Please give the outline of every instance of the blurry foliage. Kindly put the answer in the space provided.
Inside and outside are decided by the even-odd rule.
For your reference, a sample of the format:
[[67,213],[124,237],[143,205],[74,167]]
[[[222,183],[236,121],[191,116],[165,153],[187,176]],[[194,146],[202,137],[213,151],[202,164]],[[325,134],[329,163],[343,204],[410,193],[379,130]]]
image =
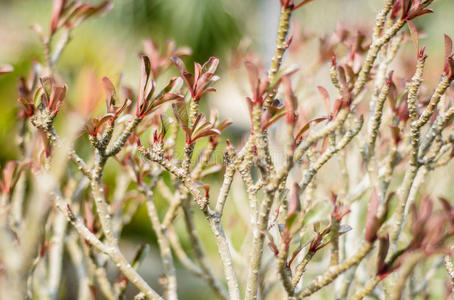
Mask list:
[[130,26],[139,31],[139,35],[148,36],[158,41],[162,41],[170,37],[176,40],[178,44],[189,46],[193,51],[192,59],[196,61],[204,61],[211,56],[222,54],[223,50],[238,42],[240,37],[240,22],[225,9],[223,1],[209,0],[135,0],[120,1],[114,1],[117,8],[114,13],[116,21],[126,26]]
[[[115,9],[106,16],[94,21],[90,21],[76,29],[72,39],[62,57],[61,63],[56,67],[71,87],[69,91],[69,101],[76,105],[81,102],[84,95],[81,91],[91,88],[102,90],[100,78],[105,75],[119,78],[121,69],[127,64],[125,72],[129,76],[128,70],[133,74],[138,64],[137,53],[142,47],[141,41],[146,38],[151,38],[161,45],[168,39],[174,39],[179,46],[189,46],[194,53],[186,60],[191,71],[193,61],[204,61],[212,55],[223,56],[240,41],[242,22],[227,10],[222,1],[206,0],[116,0],[114,3]],[[0,49],[0,61],[14,64],[15,72],[0,79],[0,134],[0,141],[10,141],[8,147],[0,147],[0,166],[7,160],[15,158],[16,148],[13,142],[15,129],[16,107],[15,102],[17,95],[16,87],[17,77],[26,75],[34,58],[42,61],[42,51],[38,38],[29,28],[29,24],[38,23],[47,31],[47,21],[52,2],[48,0],[24,0],[18,1],[2,0],[0,4],[0,16],[6,16],[0,24],[0,38],[6,42]],[[95,71],[89,77],[95,82],[87,83],[87,73]],[[9,28],[17,28],[13,35]],[[98,1],[85,1],[94,3]]]

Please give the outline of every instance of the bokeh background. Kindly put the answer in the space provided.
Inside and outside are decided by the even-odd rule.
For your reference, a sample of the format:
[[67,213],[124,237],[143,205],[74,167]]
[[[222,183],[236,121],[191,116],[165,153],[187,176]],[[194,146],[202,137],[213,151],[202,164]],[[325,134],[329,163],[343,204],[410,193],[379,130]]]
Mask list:
[[[142,50],[142,40],[149,37],[161,45],[168,39],[174,39],[178,46],[189,46],[194,54],[185,61],[190,64],[194,61],[204,62],[212,55],[221,58],[220,76],[229,77],[226,70],[232,59],[232,54],[247,37],[253,49],[265,64],[269,64],[273,51],[279,12],[279,0],[113,0],[114,10],[102,17],[87,21],[73,31],[72,38],[58,65],[57,69],[69,86],[69,101],[76,106],[92,89],[99,90],[99,98],[103,97],[101,78],[105,76],[116,79],[120,76],[133,87],[137,87],[139,72],[138,52]],[[16,86],[19,76],[26,76],[34,60],[42,61],[42,48],[36,34],[30,29],[30,25],[39,24],[44,28],[48,29],[52,0],[0,0],[0,62],[14,65],[14,72],[0,78],[0,166],[4,165],[5,161],[16,158],[16,147],[14,142],[16,126]],[[332,33],[339,21],[348,26],[358,26],[367,30],[374,24],[375,13],[383,4],[383,0],[317,0],[295,13],[294,18],[302,29],[310,31],[319,36]],[[454,0],[440,0],[431,6],[437,13],[419,18],[416,23],[425,30],[421,43],[427,46],[428,61],[427,68],[429,74],[441,72],[443,52],[443,32],[454,37]],[[236,131],[247,128],[247,108],[230,98],[233,94],[241,102],[241,97],[230,91],[230,85],[223,86],[220,80],[218,96],[212,96],[213,105],[222,108],[222,114],[234,118]],[[127,240],[156,243],[144,210],[139,211],[123,233]],[[179,276],[186,276],[186,280],[181,280],[180,291],[183,299],[211,299],[206,285],[179,269]],[[160,274],[160,266],[149,259],[142,268],[156,277]],[[309,68],[314,58],[309,50],[308,55],[295,62],[303,69]],[[206,250],[211,255],[216,256],[215,244],[206,241]],[[405,46],[404,53],[415,51],[410,44]],[[203,234],[203,226],[198,226]],[[233,231],[233,235],[242,233]],[[155,249],[153,255],[158,255]]]
[[[101,90],[100,78],[104,76],[116,78],[122,73],[123,79],[134,87],[137,83],[139,66],[138,53],[142,48],[142,40],[149,37],[162,45],[166,39],[174,39],[179,46],[189,46],[194,54],[185,61],[203,61],[213,55],[221,58],[221,72],[228,62],[230,55],[245,37],[250,38],[251,47],[265,63],[269,63],[273,50],[279,11],[279,0],[113,0],[115,8],[105,16],[87,21],[74,30],[71,41],[64,53],[57,68],[70,87],[70,97],[80,98],[90,82],[84,78],[88,76],[99,81],[94,83]],[[42,49],[38,37],[29,27],[34,24],[39,24],[46,29],[49,23],[52,0],[0,0],[0,63],[13,64],[15,72],[0,79],[0,141],[4,142],[13,139],[16,114],[16,85],[18,77],[26,75],[34,59],[42,60]],[[302,29],[311,31],[319,36],[332,33],[339,22],[343,24],[370,28],[374,22],[375,13],[382,6],[383,0],[317,0],[295,13],[295,20]],[[416,20],[417,25],[423,27],[426,33],[421,43],[427,46],[429,72],[440,67],[443,50],[443,32],[454,36],[454,1],[438,0],[432,6],[436,13]],[[2,165],[6,160],[15,158],[15,148],[11,145],[0,147],[0,161]],[[302,69],[314,59],[306,57],[298,62]],[[86,0],[95,4],[94,0]]]

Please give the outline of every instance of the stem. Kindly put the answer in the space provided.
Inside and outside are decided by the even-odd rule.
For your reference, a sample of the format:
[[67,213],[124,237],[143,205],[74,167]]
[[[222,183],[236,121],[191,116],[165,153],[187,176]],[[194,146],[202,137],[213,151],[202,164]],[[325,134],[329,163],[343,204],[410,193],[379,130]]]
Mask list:
[[300,143],[295,151],[294,156],[294,162],[301,160],[303,156],[310,147],[319,140],[331,134],[336,131],[339,127],[343,125],[349,115],[349,111],[346,109],[342,109],[338,114],[335,120],[329,123],[320,130],[309,135],[304,141]]
[[208,204],[208,199],[201,194],[195,182],[191,180],[190,176],[186,176],[185,170],[176,166],[171,162],[163,156],[163,150],[161,146],[154,144],[153,146],[155,147],[152,152],[147,149],[143,147],[139,147],[138,151],[146,158],[161,165],[161,166],[172,174],[180,180],[181,180],[184,186],[192,195],[195,199],[198,205],[202,212],[207,213],[209,209]]
[[146,201],[148,215],[151,221],[154,230],[157,236],[157,239],[160,250],[161,258],[163,265],[166,278],[166,291],[167,299],[172,300],[178,299],[177,292],[177,286],[176,273],[174,265],[171,251],[168,238],[165,231],[163,229],[158,216],[158,212],[156,207],[154,198],[153,193],[150,189],[145,188],[144,192],[147,198],[147,203]]
[[83,160],[83,159],[79,157],[73,149],[64,141],[60,139],[54,128],[52,124],[49,126],[43,126],[36,124],[37,127],[45,130],[47,136],[49,140],[55,147],[60,148],[64,150],[68,153],[70,159],[75,163],[78,168],[83,174],[89,178],[91,178],[91,171],[90,169]]
[[92,196],[94,200],[96,208],[100,221],[103,231],[108,243],[112,246],[116,247],[118,243],[116,238],[114,235],[112,227],[110,214],[109,207],[104,198],[104,190],[102,186],[102,173],[103,169],[106,159],[99,151],[96,151],[95,156],[95,165],[92,174],[91,184]]
[[395,278],[397,279],[392,289],[391,295],[389,299],[392,300],[400,300],[404,289],[405,285],[407,279],[413,271],[418,262],[425,256],[420,252],[416,252],[406,259],[400,269],[399,276]]
[[315,254],[316,253],[312,251],[308,251],[304,257],[302,261],[297,267],[292,282],[293,287],[296,288],[300,281],[306,269],[307,264],[309,263]]
[[[211,270],[210,265],[205,252],[201,243],[200,238],[195,228],[192,216],[192,211],[191,213],[190,208],[188,205],[189,200],[186,197],[183,201],[183,207],[182,205],[185,227],[189,235],[189,239],[190,239],[193,250],[202,272],[205,275],[210,286],[214,287],[216,286],[220,286],[216,279]],[[217,287],[216,290],[220,290]],[[229,298],[230,296],[230,290],[229,292]]]
[[78,300],[90,300],[90,285],[94,285],[93,284],[90,279],[86,269],[84,265],[82,252],[76,241],[76,235],[72,235],[67,239],[66,246],[67,250],[72,261],[77,274],[79,280],[78,285],[79,285],[78,292]]
[[430,148],[433,143],[434,139],[441,134],[441,132],[445,127],[454,115],[454,107],[450,107],[444,114],[438,116],[436,120],[432,126],[427,132],[424,138],[421,142],[420,148],[419,149],[420,157],[422,158],[426,155]]
[[227,300],[228,298],[227,291],[226,293],[225,289],[217,279],[213,277],[213,274],[202,271],[198,266],[194,264],[184,251],[172,226],[167,230],[170,242],[170,243],[178,259],[182,264],[185,267],[192,273],[206,281],[210,287],[219,298]]
[[198,101],[192,98],[191,97],[190,104],[190,121],[193,126],[197,118],[199,108],[199,104]]
[[341,287],[340,287],[337,299],[343,300],[347,298],[351,284],[353,283],[358,265],[355,266],[349,270],[348,270],[343,274],[342,283]]
[[238,280],[235,272],[230,251],[230,246],[223,229],[221,224],[220,215],[208,218],[212,232],[213,232],[215,237],[218,250],[224,268],[224,272],[227,283],[229,295],[229,299],[236,300],[241,300]]
[[355,126],[344,135],[337,145],[331,147],[323,153],[315,163],[306,171],[300,184],[300,192],[302,193],[310,183],[312,179],[322,166],[335,154],[346,147],[350,142],[359,132],[363,124],[363,120],[359,119]]
[[49,250],[49,284],[48,288],[50,299],[58,300],[59,292],[59,288],[62,270],[63,251],[64,241],[65,234],[67,221],[64,215],[57,213],[53,221],[53,235],[50,243],[52,246]]
[[331,267],[323,274],[314,279],[303,291],[297,294],[298,298],[302,298],[307,297],[313,294],[322,288],[334,281],[339,275],[360,262],[372,249],[372,244],[368,242],[364,242],[360,247],[356,253],[356,254],[349,258],[341,264]]
[[245,300],[255,300],[257,297],[258,277],[260,272],[261,260],[263,252],[263,246],[265,234],[265,230],[267,229],[268,218],[271,208],[273,201],[273,190],[267,190],[265,194],[265,198],[262,203],[259,215],[256,226],[254,226],[253,234],[252,249],[249,261],[250,261],[249,266],[247,280],[246,293]]
[[207,166],[213,155],[215,149],[215,145],[214,144],[210,142],[207,147],[203,152],[200,159],[193,169],[191,174],[192,180],[198,181],[197,180],[201,177],[203,169]]
[[419,118],[415,123],[414,126],[419,129],[427,123],[435,110],[441,98],[445,93],[452,81],[452,79],[450,79],[446,76],[443,75],[437,87],[432,96],[428,105],[422,114]]
[[[287,48],[286,41],[289,29],[292,9],[289,7],[282,6],[280,15],[278,31],[276,41],[276,46],[274,54],[272,60],[270,69],[268,73],[268,78],[271,84],[277,79],[276,76],[279,70],[282,63],[284,54]],[[275,90],[269,92],[264,104],[266,107],[270,105],[274,99],[276,92]]]
[[111,148],[106,150],[105,152],[105,156],[108,157],[116,155],[123,147],[127,141],[128,139],[142,119],[138,117],[135,117],[134,120],[130,121],[126,128],[122,131],[121,135],[118,137],[117,141],[113,144]]
[[380,276],[375,276],[370,279],[367,282],[362,289],[361,289],[350,299],[353,300],[360,300],[370,294],[380,281],[381,281]]
[[339,264],[339,230],[340,226],[339,222],[336,218],[332,217],[331,218],[331,225],[332,223],[331,229],[332,235],[331,242],[332,248],[331,246],[330,266],[334,266]]
[[289,250],[289,243],[285,241],[282,241],[276,263],[279,277],[286,292],[288,296],[292,297],[294,293],[294,287],[292,283],[292,280],[291,269],[288,267],[287,262]]
[[387,98],[389,91],[389,85],[385,83],[380,92],[380,94],[377,100],[373,117],[370,119],[368,131],[367,152],[367,157],[370,158],[375,156],[375,147],[379,129],[382,121],[383,109],[384,103]]
[[185,177],[190,177],[190,169],[192,156],[194,148],[194,145],[187,145],[187,143],[184,147],[184,156],[181,167],[185,173]]
[[87,242],[98,250],[109,256],[110,258],[130,282],[134,285],[150,299],[162,299],[144,280],[129,263],[119,250],[117,245],[107,245],[103,243],[84,225],[82,221],[73,214],[71,210],[68,209],[69,206],[62,201],[58,201],[56,205],[66,216],[81,236]]
[[444,258],[444,264],[449,276],[452,286],[454,286],[454,265],[452,261],[452,257],[450,255],[446,255]]
[[372,68],[379,52],[383,45],[384,45],[403,27],[406,22],[405,20],[399,20],[391,27],[385,31],[383,35],[379,38],[373,41],[368,51],[365,59],[354,86],[352,93],[353,96],[356,97],[362,89],[366,83]]
[[395,222],[392,223],[394,227],[393,228],[390,234],[390,240],[393,245],[397,242],[403,223],[404,217],[404,213],[408,200],[408,199],[413,182],[418,172],[419,166],[415,165],[410,165],[407,169],[405,173],[403,181],[398,191],[398,204],[394,212]]

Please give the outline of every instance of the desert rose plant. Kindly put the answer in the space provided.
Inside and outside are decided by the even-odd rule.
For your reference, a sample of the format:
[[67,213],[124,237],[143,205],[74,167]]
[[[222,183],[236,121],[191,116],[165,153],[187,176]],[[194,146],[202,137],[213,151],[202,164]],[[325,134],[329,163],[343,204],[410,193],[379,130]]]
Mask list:
[[[454,57],[451,38],[445,34],[444,65],[437,74],[425,74],[426,50],[418,43],[421,30],[412,21],[432,12],[432,0],[385,0],[370,31],[338,26],[332,36],[320,37],[319,57],[307,57],[305,63],[316,63],[309,70],[289,67],[284,58],[293,61],[314,37],[293,22],[295,9],[311,9],[311,0],[280,0],[281,9],[274,55],[268,68],[246,47],[235,50],[230,64],[221,58],[210,57],[204,64],[185,65],[184,59],[191,51],[169,42],[164,48],[147,39],[139,55],[140,75],[136,93],[121,81],[105,77],[97,83],[105,101],[105,111],[99,114],[95,97],[69,105],[67,99],[71,89],[56,67],[75,27],[114,8],[109,1],[93,4],[69,0],[54,0],[49,28],[32,25],[43,45],[44,61],[34,63],[32,71],[18,79],[17,159],[4,164],[0,184],[0,296],[5,299],[184,299],[180,286],[185,280],[178,270],[185,269],[200,279],[215,297],[223,299],[362,299],[368,297],[383,299],[450,299],[453,295],[454,273],[452,239],[454,232],[454,206],[427,183],[430,177],[452,170],[451,159],[454,155],[453,104]],[[243,137],[222,111],[205,112],[222,81],[218,66],[231,67],[241,86],[250,121]],[[142,263],[150,258],[148,243],[137,243],[134,251],[123,248],[121,232],[141,207],[146,210],[156,241],[157,254],[150,262],[162,270],[159,279],[151,279]],[[411,58],[400,55],[405,44],[415,48]],[[12,66],[0,66],[0,76],[11,76]],[[330,84],[313,84],[316,76],[325,76]],[[206,239],[216,245],[217,253],[207,252]],[[106,180],[107,167],[114,171],[113,180]],[[436,280],[442,291],[430,287]],[[72,126],[58,125],[59,119]]]

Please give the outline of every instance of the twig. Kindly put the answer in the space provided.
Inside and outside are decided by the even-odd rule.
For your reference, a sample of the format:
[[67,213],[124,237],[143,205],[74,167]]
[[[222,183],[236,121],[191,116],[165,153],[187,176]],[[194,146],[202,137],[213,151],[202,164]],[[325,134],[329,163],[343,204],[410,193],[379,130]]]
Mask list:
[[300,184],[300,191],[303,192],[311,181],[314,176],[323,165],[335,154],[347,146],[350,141],[358,134],[363,124],[363,120],[361,117],[356,123],[352,129],[347,132],[337,145],[328,149],[305,173],[302,180]]
[[157,236],[159,248],[160,248],[161,258],[164,267],[164,271],[166,278],[166,294],[169,299],[178,299],[177,292],[177,288],[176,273],[173,261],[173,259],[168,239],[166,233],[163,229],[160,222],[157,209],[154,202],[154,197],[152,191],[148,188],[144,187],[143,191],[147,198],[147,211],[152,224],[154,230]]
[[[277,35],[276,40],[276,46],[274,54],[272,60],[270,69],[268,73],[268,78],[270,82],[276,81],[276,76],[281,66],[284,54],[288,46],[286,42],[287,35],[289,30],[291,14],[292,14],[292,8],[283,5],[281,9]],[[265,101],[265,106],[269,106],[274,99],[275,91],[271,91]]]
[[308,251],[301,262],[297,267],[295,271],[295,273],[292,280],[292,284],[295,289],[298,285],[303,275],[306,270],[306,267],[313,257],[315,253],[316,252],[310,251]]
[[136,117],[132,120],[131,120],[118,138],[116,142],[110,148],[105,150],[105,156],[108,157],[116,155],[123,147],[127,141],[128,139],[142,119],[138,118],[140,117]]
[[381,280],[380,276],[375,276],[371,278],[370,278],[364,286],[359,290],[357,292],[351,299],[352,300],[360,300],[369,295]]
[[342,273],[359,263],[372,249],[372,244],[365,242],[359,247],[357,252],[351,257],[346,260],[340,264],[329,268],[324,274],[319,276],[312,281],[303,291],[297,293],[297,298],[303,298],[311,295],[332,282]]
[[89,244],[110,257],[115,264],[130,281],[134,285],[150,299],[162,299],[142,278],[131,266],[121,253],[117,247],[110,245],[108,246],[103,243],[91,232],[85,226],[72,212],[64,202],[58,201],[56,205],[66,216],[78,232]]
[[402,293],[405,287],[405,284],[407,279],[412,272],[415,267],[421,260],[424,256],[422,252],[416,252],[409,256],[404,262],[400,269],[399,276],[397,277],[393,287],[392,292],[390,296],[390,300],[400,300],[401,298]]

